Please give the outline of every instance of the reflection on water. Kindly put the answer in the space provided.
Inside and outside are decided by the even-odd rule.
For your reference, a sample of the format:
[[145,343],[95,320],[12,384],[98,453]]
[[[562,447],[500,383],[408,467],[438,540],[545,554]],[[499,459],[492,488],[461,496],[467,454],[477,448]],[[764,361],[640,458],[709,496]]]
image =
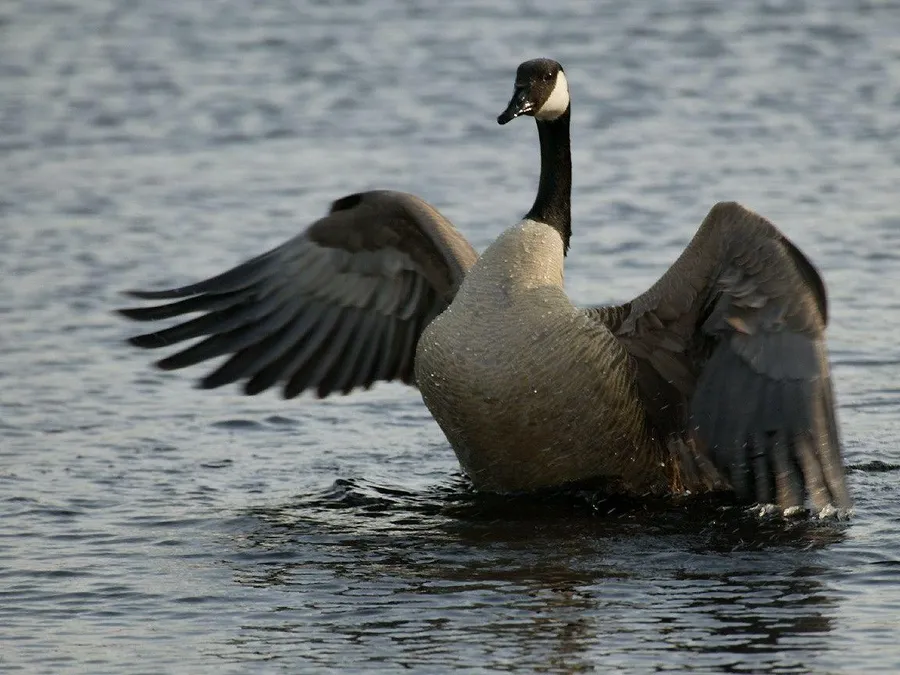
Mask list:
[[[291,641],[331,645],[352,662],[389,640],[398,660],[438,667],[459,650],[491,671],[512,665],[554,672],[585,672],[619,654],[629,654],[622,667],[700,669],[714,666],[723,672],[808,672],[810,653],[827,653],[838,602],[820,581],[827,573],[819,551],[844,539],[847,523],[770,520],[715,500],[639,504],[595,498],[590,494],[549,495],[541,501],[476,496],[461,479],[451,486],[420,494],[343,480],[322,494],[252,511],[242,520],[232,564],[235,580],[242,585],[279,590],[282,605],[248,625],[231,647],[240,655],[276,640],[296,658],[304,647]],[[331,658],[317,648],[306,655],[313,660]]]
[[[599,671],[900,673],[900,460],[898,198],[900,179],[900,64],[897,3],[848,0],[737,2],[436,1],[264,2],[31,0],[0,3],[0,470],[0,670],[32,674],[395,672]],[[121,289],[190,281],[210,275],[293,236],[341,194],[381,186],[423,195],[452,219],[479,250],[528,209],[537,179],[535,128],[496,126],[497,106],[507,102],[515,64],[541,54],[564,62],[573,92],[573,245],[566,263],[566,286],[577,303],[621,302],[648,288],[681,252],[712,203],[734,198],[773,218],[822,270],[829,292],[829,341],[856,514],[849,524],[762,522],[723,503],[639,505],[580,497],[527,502],[474,497],[464,481],[448,479],[458,464],[416,392],[389,385],[346,398],[289,401],[190,388],[197,373],[159,373],[123,342],[133,329],[112,316]]]

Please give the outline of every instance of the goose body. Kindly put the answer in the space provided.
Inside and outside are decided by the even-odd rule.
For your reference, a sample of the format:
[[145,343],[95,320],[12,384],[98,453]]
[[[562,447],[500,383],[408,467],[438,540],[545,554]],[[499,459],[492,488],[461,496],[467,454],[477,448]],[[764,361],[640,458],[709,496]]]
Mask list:
[[477,488],[498,492],[528,491],[580,482],[588,478],[613,491],[662,493],[670,489],[664,459],[651,444],[625,351],[608,329],[571,304],[562,287],[563,242],[558,233],[544,223],[527,220],[503,233],[471,268],[450,307],[427,326],[419,342],[416,357],[416,380],[427,405],[454,448],[462,466]]
[[541,175],[535,202],[523,220],[502,233],[479,257],[451,223],[422,199],[404,193],[377,191],[349,195],[333,203],[331,212],[290,241],[211,279],[169,290],[131,292],[138,298],[169,302],[119,311],[133,320],[154,321],[198,312],[200,316],[130,340],[137,347],[156,348],[195,338],[202,340],[158,362],[163,369],[182,368],[225,354],[229,358],[200,382],[209,388],[240,381],[249,395],[279,385],[287,398],[311,390],[322,396],[396,379],[416,385],[476,488],[512,493],[588,482],[608,491],[638,495],[730,489],[742,502],[776,503],[782,508],[849,508],[824,336],[827,314],[825,287],[813,265],[771,222],[736,203],[715,204],[680,258],[647,292],[620,306],[576,308],[563,289],[564,262],[571,234],[570,100],[563,69],[557,62],[539,58],[519,66],[513,98],[498,120],[502,125],[523,114],[536,118],[541,148]]

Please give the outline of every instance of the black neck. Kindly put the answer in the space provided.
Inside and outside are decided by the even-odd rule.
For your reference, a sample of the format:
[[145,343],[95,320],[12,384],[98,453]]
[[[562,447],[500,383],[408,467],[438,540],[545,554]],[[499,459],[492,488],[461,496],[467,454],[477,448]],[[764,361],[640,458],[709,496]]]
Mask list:
[[549,225],[558,231],[563,239],[564,251],[568,251],[571,234],[571,207],[570,203],[571,189],[570,108],[551,122],[536,120],[539,133],[541,153],[541,167],[539,187],[535,201],[526,217]]

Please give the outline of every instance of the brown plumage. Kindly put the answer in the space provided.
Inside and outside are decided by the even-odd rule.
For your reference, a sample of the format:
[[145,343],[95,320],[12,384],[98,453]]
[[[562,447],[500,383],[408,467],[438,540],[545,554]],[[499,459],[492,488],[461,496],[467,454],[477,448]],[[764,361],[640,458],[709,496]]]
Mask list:
[[780,507],[849,508],[824,337],[827,308],[824,284],[805,256],[767,220],[735,203],[715,204],[679,260],[645,293],[623,306],[576,309],[563,292],[563,263],[569,237],[571,170],[568,91],[561,65],[543,58],[520,65],[514,96],[500,123],[525,113],[536,117],[540,133],[542,163],[539,193],[527,218],[505,232],[479,257],[445,217],[414,195],[382,191],[347,196],[334,203],[331,213],[285,244],[212,279],[174,290],[132,293],[137,297],[174,303],[121,311],[128,318],[149,321],[201,312],[198,318],[131,340],[134,345],[151,349],[202,336],[202,341],[159,362],[162,369],[182,368],[222,354],[231,357],[200,382],[208,388],[242,380],[249,395],[279,384],[287,398],[308,390],[323,396],[394,379],[416,384],[476,487],[498,492],[527,491],[593,480],[608,490],[633,494],[730,489],[743,501],[776,502]]

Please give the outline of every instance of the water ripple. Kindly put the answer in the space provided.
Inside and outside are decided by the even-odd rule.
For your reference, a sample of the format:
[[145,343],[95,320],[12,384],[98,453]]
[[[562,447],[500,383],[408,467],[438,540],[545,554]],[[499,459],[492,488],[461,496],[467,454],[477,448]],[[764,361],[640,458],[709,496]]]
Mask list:
[[[0,8],[0,264],[5,293],[0,293],[0,634],[3,669],[30,673],[253,672],[680,672],[829,673],[896,672],[900,576],[897,311],[900,90],[896,3],[859,0],[647,3],[315,2],[220,3],[29,0]],[[432,201],[481,249],[526,209],[537,179],[534,128],[493,122],[509,94],[512,67],[541,53],[565,62],[573,92],[574,236],[567,267],[568,290],[578,303],[622,301],[646,289],[680,253],[713,201],[740,199],[776,221],[821,269],[831,294],[829,338],[855,513],[850,521],[779,521],[714,500],[628,503],[585,492],[505,500],[474,494],[416,392],[394,385],[327,401],[241,397],[234,388],[201,392],[191,386],[197,373],[159,373],[123,343],[132,330],[110,314],[124,288],[175,285],[211,274],[291,237],[343,193],[373,186],[410,190]]]

